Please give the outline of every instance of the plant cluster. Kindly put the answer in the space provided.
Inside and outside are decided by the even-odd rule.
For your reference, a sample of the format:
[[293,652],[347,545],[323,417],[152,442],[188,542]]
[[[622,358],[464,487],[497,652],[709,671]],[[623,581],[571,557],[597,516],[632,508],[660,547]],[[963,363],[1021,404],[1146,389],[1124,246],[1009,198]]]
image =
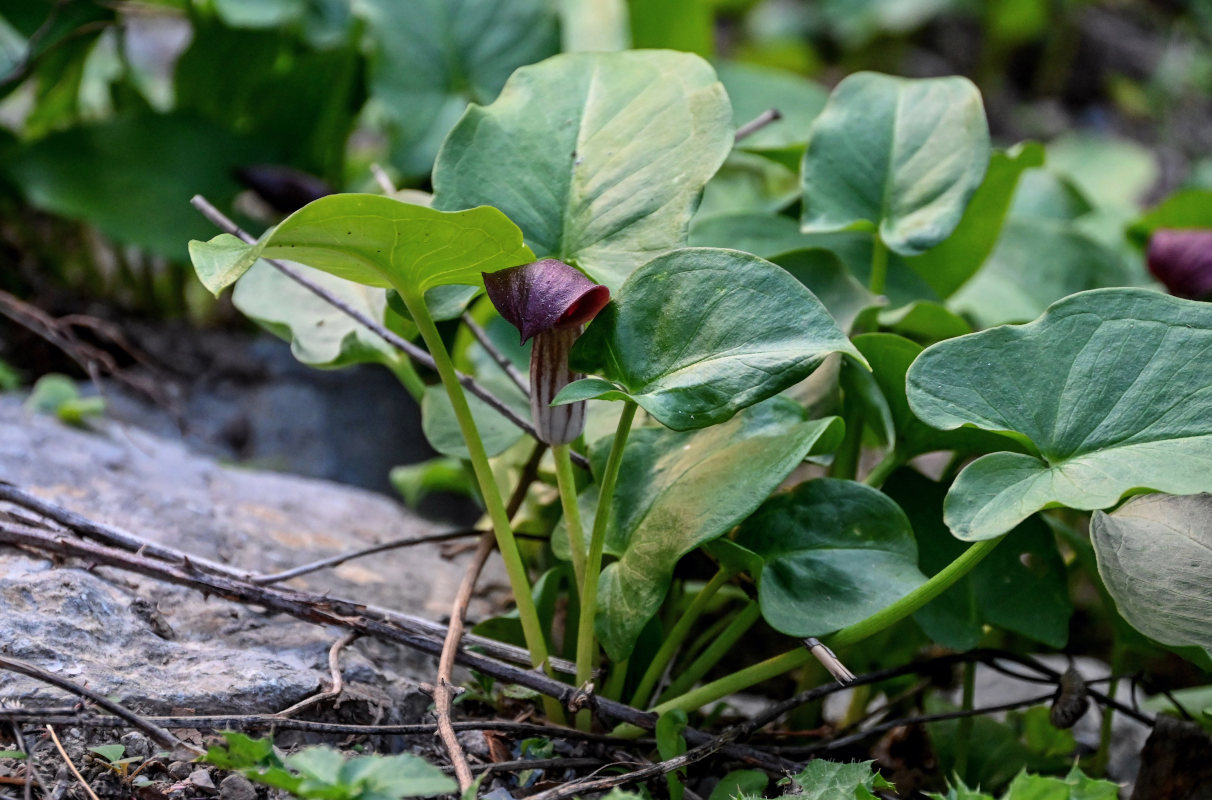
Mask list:
[[[728,90],[705,60],[672,50],[563,54],[515,71],[493,103],[468,107],[437,150],[431,199],[343,193],[312,201],[250,244],[227,234],[189,246],[199,278],[215,294],[234,283],[237,308],[290,340],[299,359],[321,367],[376,360],[392,369],[421,405],[426,435],[440,453],[468,464],[514,588],[516,616],[481,628],[523,641],[540,669],[553,652],[576,657],[578,682],[664,715],[697,711],[761,681],[804,668],[828,648],[863,665],[881,658],[856,646],[871,639],[904,659],[926,640],[957,650],[1012,636],[1063,649],[1069,634],[1071,574],[1099,587],[1116,622],[1118,650],[1152,641],[1207,666],[1212,605],[1205,557],[1212,476],[1212,306],[1153,289],[1129,238],[1112,247],[1084,229],[1093,202],[1082,186],[1042,167],[1045,151],[1038,143],[992,148],[979,92],[964,78],[910,80],[863,72],[843,79],[808,125],[737,141]],[[798,169],[797,218],[772,208],[695,215],[701,199],[738,152]],[[455,363],[533,421],[550,453],[559,504],[539,496],[519,522],[509,519],[501,498],[534,448],[516,425],[465,393]],[[306,264],[306,276],[394,333],[423,342],[441,383],[428,385],[405,356],[262,260]],[[1138,245],[1156,230],[1207,225],[1207,192],[1179,194],[1128,228]],[[786,651],[703,683],[760,619],[788,638]],[[459,326],[450,348],[437,323],[469,319],[487,328],[484,345]],[[491,356],[530,364],[529,395]],[[526,557],[514,533],[550,533],[549,544]],[[502,319],[535,341],[528,358]],[[574,469],[573,452],[587,456],[589,472]]]

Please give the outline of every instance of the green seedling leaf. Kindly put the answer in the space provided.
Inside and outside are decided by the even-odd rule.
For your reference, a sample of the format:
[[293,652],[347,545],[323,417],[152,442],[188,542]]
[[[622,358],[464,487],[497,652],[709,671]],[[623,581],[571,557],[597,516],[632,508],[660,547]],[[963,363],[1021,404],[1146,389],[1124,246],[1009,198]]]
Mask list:
[[865,357],[888,405],[895,434],[895,446],[904,459],[937,450],[949,450],[964,453],[985,453],[1003,450],[1021,451],[1024,447],[1005,435],[967,428],[955,430],[938,430],[922,422],[910,408],[905,389],[906,375],[912,363],[923,351],[922,346],[894,334],[874,333],[860,335],[854,338],[854,344]]
[[1039,143],[1027,142],[1015,146],[1006,151],[993,151],[983,180],[971,197],[955,230],[941,243],[922,254],[905,259],[905,264],[923,278],[940,297],[948,297],[978,271],[994,249],[1020,178],[1025,169],[1042,166],[1044,159],[1044,149]]
[[389,474],[389,479],[393,487],[400,493],[408,507],[415,509],[426,496],[434,492],[453,492],[475,498],[479,495],[475,480],[461,459],[447,456],[430,459],[420,463],[394,467]]
[[[266,329],[291,343],[292,354],[301,362],[315,367],[332,368],[365,362],[395,363],[403,356],[392,346],[346,314],[265,262],[257,261],[236,283],[232,299],[237,309]],[[383,289],[366,286],[301,265],[292,268],[375,321],[385,324],[389,321],[386,294]]]
[[1128,237],[1136,245],[1142,248],[1146,246],[1151,235],[1158,229],[1212,229],[1212,190],[1188,189],[1171,195],[1132,224],[1128,230]]
[[28,754],[24,752],[15,750],[0,750],[0,759],[19,760],[23,760],[28,758]]
[[780,254],[812,246],[813,237],[802,233],[796,221],[785,215],[763,212],[733,212],[706,217],[696,215],[689,233],[688,245],[692,247],[713,247],[739,250],[769,259]]
[[482,287],[482,274],[532,261],[534,256],[521,240],[521,232],[498,209],[480,208],[456,212],[443,212],[378,195],[340,193],[315,200],[264,234],[256,244],[246,245],[227,233],[206,242],[190,241],[190,254],[202,283],[216,295],[250,269],[260,257],[285,258],[370,287],[407,289],[420,295],[437,286],[455,284]]
[[899,308],[882,311],[878,314],[878,321],[881,327],[889,329],[893,333],[920,342],[932,343],[973,332],[972,328],[966,320],[950,311],[944,305],[920,299]]
[[52,373],[43,376],[35,383],[25,404],[26,408],[37,413],[52,414],[67,425],[84,426],[90,419],[101,415],[105,409],[105,400],[97,396],[82,397],[74,381],[63,375]]
[[789,71],[737,61],[728,61],[716,64],[716,69],[731,101],[734,124],[738,127],[751,121],[770,109],[777,109],[782,116],[738,142],[738,147],[757,152],[805,144],[811,124],[823,109],[828,99],[828,91],[818,84]]
[[926,580],[917,567],[917,548],[908,519],[900,508],[882,492],[854,482],[823,478],[802,483],[792,491],[774,496],[741,525],[735,542],[761,556],[765,564],[758,579],[759,601],[764,619],[777,630],[796,637],[820,636],[861,620],[906,595]]
[[950,298],[948,305],[951,309],[972,319],[981,327],[1030,321],[1038,316],[1052,303],[1064,297],[1084,290],[1123,285],[1132,282],[1119,255],[1082,232],[1074,224],[1061,221],[1012,219],[1006,224],[996,248],[979,272]]
[[759,798],[763,796],[769,782],[769,778],[765,773],[758,770],[735,770],[728,773],[718,782],[707,800],[737,800],[741,798]]
[[0,391],[11,391],[17,389],[21,384],[21,374],[8,363],[0,359]]
[[1208,580],[1212,542],[1212,495],[1169,496],[1160,494],[1134,498],[1109,514],[1097,511],[1091,522],[1091,538],[1097,555],[1099,572],[1120,613],[1134,628],[1163,644],[1176,646],[1191,645],[1201,647],[1212,656],[1212,585]]
[[1026,171],[1021,176],[1009,210],[1009,217],[1015,219],[1040,219],[1073,221],[1090,213],[1094,208],[1071,181],[1045,168],[1034,168]]
[[701,202],[696,215],[705,219],[727,214],[770,213],[782,211],[795,203],[801,194],[797,165],[789,166],[763,155],[737,149],[731,152],[703,189]]
[[[666,761],[686,753],[686,743],[683,733],[689,722],[684,710],[675,709],[659,716],[655,729],[658,751],[661,759]],[[682,800],[685,794],[684,777],[684,770],[676,770],[666,774],[666,778],[670,800]]]
[[1129,139],[1086,133],[1070,133],[1053,140],[1048,146],[1048,166],[1049,170],[1071,181],[1086,199],[1098,207],[1125,211],[1134,213],[1142,196],[1155,184],[1160,169],[1155,156],[1150,149]]
[[125,752],[125,746],[118,744],[88,747],[89,751],[104,759],[111,764],[121,760]]
[[470,103],[491,103],[514,70],[559,52],[559,34],[553,5],[543,0],[462,0],[456,4],[443,0],[361,0],[356,7],[364,22],[369,48],[369,88],[372,102],[391,140],[393,164],[409,177],[427,176],[444,139]]
[[1212,490],[1212,363],[1201,355],[1212,346],[1212,307],[1140,289],[1109,289],[1080,293],[1056,303],[1041,318],[1027,325],[1000,327],[936,344],[922,353],[907,372],[908,402],[918,419],[946,431],[967,425],[990,431],[1014,432],[1033,449],[1031,454],[993,453],[968,464],[951,487],[945,506],[945,520],[958,539],[976,541],[1001,535],[1038,510],[1059,505],[1090,511],[1115,505],[1126,493],[1148,491],[1190,494]]
[[803,770],[787,780],[798,790],[794,795],[805,800],[837,800],[841,798],[853,798],[857,800],[878,800],[875,789],[893,789],[893,785],[883,778],[877,771],[873,771],[874,761],[843,763],[818,759],[809,762]]
[[[740,413],[727,423],[692,433],[678,433],[658,428],[641,428],[632,432],[625,450],[606,535],[606,551],[620,558],[602,574],[599,592],[598,636],[610,657],[617,662],[630,654],[643,627],[655,614],[666,596],[675,564],[685,554],[725,533],[748,515],[813,451],[835,449],[842,435],[839,419],[808,420],[800,406],[784,398],[774,398]],[[609,437],[595,444],[590,453],[595,473],[600,475],[611,445]]]
[[[1066,646],[1072,609],[1068,587],[1068,572],[1049,528],[1035,516],[1021,523],[1010,536],[968,574],[914,615],[915,621],[932,640],[950,649],[965,650],[978,646],[987,624],[1004,629],[1054,648]],[[953,537],[941,518],[947,488],[910,469],[898,470],[881,488],[907,513],[917,539],[920,571],[931,577],[965,551],[966,545]]]
[[1022,712],[1011,712],[1011,715],[1018,714],[1016,724],[1021,727],[1024,742],[1029,749],[1043,757],[1068,757],[1075,753],[1077,746],[1073,733],[1069,730],[1059,729],[1052,724],[1050,717],[1050,709],[1045,706],[1035,706]]
[[956,776],[953,784],[948,781],[948,790],[946,794],[936,793],[928,793],[927,796],[933,800],[997,800],[994,796],[969,787],[961,777]]
[[700,191],[731,149],[733,133],[728,100],[710,65],[692,54],[658,51],[565,54],[516,71],[492,105],[471,107],[447,137],[434,169],[435,207],[448,210],[490,205],[500,209],[523,229],[527,243],[542,257],[552,257],[576,266],[616,291],[632,271],[655,256],[682,245]]
[[1119,796],[1120,787],[1114,782],[1087,777],[1075,764],[1065,778],[1030,774],[1023,770],[1011,782],[1001,800],[1116,800]]
[[[636,271],[575,345],[569,361],[575,370],[601,375],[620,386],[655,419],[675,430],[689,430],[725,422],[741,409],[765,399],[806,378],[831,352],[845,352],[861,358],[818,299],[785,271],[762,259],[735,251],[695,248],[676,251],[658,258]],[[567,402],[563,392],[554,402]],[[617,391],[600,386],[604,393]]]
[[806,232],[831,232],[853,229],[874,230],[891,251],[904,256],[918,255],[941,243],[957,228],[966,206],[984,177],[990,154],[989,135],[979,92],[971,82],[959,77],[913,80],[862,71],[846,78],[834,90],[824,110],[813,124],[802,167],[803,206],[802,229]]

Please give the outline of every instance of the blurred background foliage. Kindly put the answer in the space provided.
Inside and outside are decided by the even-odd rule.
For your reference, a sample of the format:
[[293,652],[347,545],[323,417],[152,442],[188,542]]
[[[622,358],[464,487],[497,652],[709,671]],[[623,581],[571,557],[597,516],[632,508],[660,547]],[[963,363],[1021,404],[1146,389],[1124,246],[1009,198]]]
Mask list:
[[512,70],[564,50],[663,47],[696,52],[714,61],[734,101],[738,123],[776,106],[787,116],[738,148],[704,195],[699,221],[752,211],[796,217],[799,190],[795,170],[806,132],[833,84],[852,71],[871,69],[908,76],[967,75],[982,89],[995,140],[1004,146],[1027,138],[1049,142],[1046,169],[1024,183],[1015,204],[1035,213],[1044,204],[1055,224],[1140,262],[1123,230],[1145,207],[1181,185],[1212,188],[1212,3],[1202,0],[434,0],[0,0],[0,288],[55,312],[69,311],[80,296],[127,315],[235,320],[187,278],[185,243],[214,233],[187,201],[199,193],[259,231],[275,217],[246,195],[251,180],[280,211],[327,190],[377,190],[369,167],[381,163],[398,186],[425,190],[436,151],[468,103],[491,103]]

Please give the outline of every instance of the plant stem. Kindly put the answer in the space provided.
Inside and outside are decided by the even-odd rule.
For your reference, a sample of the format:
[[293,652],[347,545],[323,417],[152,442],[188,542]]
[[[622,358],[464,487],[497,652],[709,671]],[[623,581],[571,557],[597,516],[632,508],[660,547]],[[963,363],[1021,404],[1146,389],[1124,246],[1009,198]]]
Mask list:
[[[624,449],[638,407],[634,402],[626,401],[622,412],[600,486],[599,498],[594,520],[585,568],[584,582],[581,592],[581,611],[579,620],[576,662],[577,666],[576,681],[579,686],[589,681],[592,675],[595,650],[595,626],[598,585],[604,546],[605,535],[611,504]],[[584,710],[577,715],[577,726],[587,730],[591,718],[589,710]]]
[[664,673],[668,663],[686,638],[708,603],[720,588],[728,581],[732,573],[721,567],[710,580],[695,596],[682,615],[664,638],[657,652],[644,673],[630,703],[633,707],[642,708],[646,706],[657,683]]
[[885,289],[888,257],[887,249],[877,231],[873,236],[871,270],[869,281],[869,290],[876,295],[882,295]]
[[[868,618],[842,629],[825,639],[824,643],[833,649],[849,646],[887,628],[918,610],[949,588],[988,555],[1004,537],[976,542],[942,570],[916,589]],[[689,712],[813,661],[814,658],[807,648],[797,648],[738,671],[660,704],[652,710],[659,714],[678,708]],[[615,736],[639,736],[642,729],[632,726],[621,726],[615,730]]]
[[872,487],[879,488],[904,462],[898,448],[893,447],[871,470],[864,479],[863,483]]
[[[962,778],[966,778],[969,752],[969,741],[971,737],[973,722],[973,716],[960,717],[957,730],[957,737],[954,747],[954,772]],[[975,661],[967,661],[963,667],[962,692],[962,711],[969,712],[973,709],[974,699],[975,673]]]
[[[1109,760],[1115,710],[1109,705],[1104,706],[1100,729],[1099,744],[1091,770],[1092,774],[1096,776],[1104,776]],[[1112,644],[1111,665],[1111,673],[1113,677],[1122,674],[1124,663],[1124,648],[1120,643],[1120,638],[1117,631]],[[1112,679],[1106,690],[1106,696],[1112,700],[1116,698],[1119,680]]]
[[[532,664],[549,670],[546,642],[534,603],[531,588],[502,498],[481,439],[449,354],[420,294],[402,285],[396,285],[397,289],[404,300],[434,362],[450,401],[468,450],[470,460],[494,530],[498,549],[502,556],[511,585]],[[545,713],[553,721],[561,725],[564,719],[563,709],[553,699],[544,698]]]
[[575,478],[571,464],[569,443],[551,446],[551,451],[555,462],[557,483],[561,501],[565,523],[569,538],[573,568],[578,588],[585,586],[585,566],[586,554],[584,537],[577,495]]
[[760,607],[756,601],[750,601],[700,655],[699,654],[658,699],[663,703],[668,699],[677,697],[687,691],[713,667],[757,621],[760,615]]
[[624,690],[627,676],[629,669],[629,659],[625,659],[611,665],[611,669],[601,693],[601,694],[609,699],[616,700],[620,699]]

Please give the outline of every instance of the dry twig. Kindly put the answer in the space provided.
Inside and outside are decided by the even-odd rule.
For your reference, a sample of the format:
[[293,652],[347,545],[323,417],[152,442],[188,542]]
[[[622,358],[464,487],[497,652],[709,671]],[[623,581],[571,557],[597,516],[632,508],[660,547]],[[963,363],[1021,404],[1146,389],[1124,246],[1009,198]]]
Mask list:
[[62,745],[53,727],[48,724],[46,728],[55,746],[66,764],[90,798],[93,800],[100,800],[69,757]]
[[288,718],[303,710],[326,700],[339,698],[343,690],[343,679],[340,667],[340,654],[342,650],[358,638],[359,634],[352,630],[336,641],[329,650],[328,660],[331,682],[330,689],[307,698],[279,712],[276,716],[284,718]]
[[750,136],[770,124],[781,119],[783,115],[777,108],[770,108],[757,116],[757,117],[737,128],[735,135],[734,140],[738,142]]

